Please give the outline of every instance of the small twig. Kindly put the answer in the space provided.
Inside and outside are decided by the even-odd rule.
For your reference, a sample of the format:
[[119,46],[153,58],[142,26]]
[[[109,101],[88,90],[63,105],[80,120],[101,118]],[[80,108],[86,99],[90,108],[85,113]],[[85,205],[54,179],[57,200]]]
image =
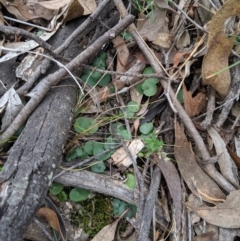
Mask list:
[[152,175],[150,187],[148,194],[145,200],[144,208],[142,218],[141,224],[139,232],[139,236],[137,240],[140,241],[144,241],[148,240],[150,227],[151,224],[153,211],[155,204],[157,196],[161,178],[161,173],[159,168],[157,167],[159,166],[155,166]]
[[[240,72],[240,65],[236,65],[232,70],[232,76],[233,76],[231,85],[228,92],[227,96],[225,100],[225,103],[232,99],[236,99],[239,98],[240,90],[240,82],[239,78]],[[227,118],[230,111],[232,107],[234,102],[229,102],[228,104],[224,105],[224,106],[219,117],[217,122],[216,125],[219,129],[221,127]],[[236,59],[236,57],[233,58]]]
[[29,38],[35,41],[36,42],[43,48],[52,56],[59,59],[62,59],[62,57],[55,53],[53,47],[49,44],[36,35],[22,29],[14,27],[8,26],[0,25],[0,32],[2,32],[7,35],[11,35],[22,36],[26,38]]
[[207,129],[211,124],[213,116],[215,104],[215,90],[212,88],[211,87],[208,95],[208,98],[207,111],[205,119],[201,122],[201,126],[205,129]]

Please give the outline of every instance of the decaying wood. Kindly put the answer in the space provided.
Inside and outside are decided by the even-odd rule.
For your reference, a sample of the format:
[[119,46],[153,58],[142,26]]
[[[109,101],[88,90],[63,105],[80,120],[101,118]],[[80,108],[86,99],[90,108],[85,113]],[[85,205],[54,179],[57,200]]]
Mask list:
[[67,134],[70,129],[73,112],[73,107],[76,101],[76,90],[70,86],[64,86],[53,89],[30,117],[21,135],[11,149],[9,157],[0,176],[1,179],[10,181],[11,185],[9,189],[9,194],[3,216],[0,221],[0,240],[10,241],[15,240],[21,240],[35,213],[41,204],[53,176],[54,172],[59,164],[61,157],[63,146],[67,138]]

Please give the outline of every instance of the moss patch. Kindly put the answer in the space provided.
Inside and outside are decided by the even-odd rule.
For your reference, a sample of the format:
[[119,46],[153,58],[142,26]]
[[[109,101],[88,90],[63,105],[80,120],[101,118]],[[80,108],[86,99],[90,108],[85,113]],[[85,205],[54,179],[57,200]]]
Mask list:
[[109,224],[113,222],[113,210],[112,206],[111,199],[103,195],[97,194],[94,198],[89,200],[89,199],[83,202],[79,203],[80,208],[72,213],[72,222],[77,226],[78,226],[82,227],[84,231],[90,235],[90,237],[94,237],[102,228]]

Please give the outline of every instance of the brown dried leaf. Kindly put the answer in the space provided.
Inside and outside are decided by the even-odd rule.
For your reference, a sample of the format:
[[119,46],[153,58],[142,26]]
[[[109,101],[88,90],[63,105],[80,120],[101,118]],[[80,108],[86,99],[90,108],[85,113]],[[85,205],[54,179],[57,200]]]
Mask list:
[[[132,161],[128,154],[129,153],[126,153],[123,147],[121,148],[120,148],[111,156],[113,160],[113,163],[119,167],[125,167],[123,168],[129,167],[132,163]],[[133,158],[135,159],[137,158],[137,154],[143,149],[144,145],[144,143],[140,140],[142,139],[135,139],[128,145],[129,152],[131,152]]]
[[117,220],[111,224],[110,224],[106,226],[101,230],[97,233],[97,235],[90,241],[110,241],[114,240],[114,238],[116,230],[119,220],[119,219]]
[[161,156],[154,155],[154,160],[158,166],[161,170],[167,183],[168,188],[173,201],[173,202],[175,209],[176,220],[176,224],[178,231],[181,226],[181,222],[182,202],[181,183],[181,181],[178,172],[172,161],[168,160],[165,158]]
[[234,44],[235,37],[231,37],[227,36],[224,32],[224,23],[229,17],[234,16],[240,15],[240,5],[238,0],[228,0],[223,6],[215,15],[212,19],[209,25],[209,37],[207,47],[208,47],[208,51],[203,60],[202,69],[202,76],[203,84],[207,85],[211,85],[222,97],[225,97],[228,91],[230,85],[231,79],[229,69],[215,76],[208,78],[207,77],[228,66],[228,59]]
[[227,146],[226,146],[229,153],[231,157],[234,161],[237,167],[240,168],[240,157]]
[[198,115],[199,113],[205,109],[206,105],[206,95],[200,91],[196,96],[192,97],[192,93],[189,91],[187,91],[185,84],[183,84],[183,88],[184,102],[184,107],[188,115],[191,117]]
[[236,187],[239,187],[239,182],[235,174],[237,172],[236,167],[227,150],[226,145],[222,138],[216,130],[212,127],[211,127],[207,130],[213,142],[217,155],[219,155],[218,162],[222,175],[230,182]]
[[186,204],[192,211],[198,214],[198,215],[209,223],[220,227],[227,228],[240,228],[240,218],[239,220],[240,212],[240,207],[239,203],[240,197],[240,190],[235,190],[237,191],[232,191],[227,197],[226,201],[214,207],[210,207],[205,205],[202,206],[197,208],[190,206]]
[[116,71],[119,72],[125,72],[127,71],[126,67],[128,63],[129,53],[128,47],[127,46],[125,42],[121,36],[117,36],[116,38],[112,40],[112,41],[117,52],[117,64]]
[[225,195],[223,193],[213,180],[206,174],[198,164],[192,151],[185,135],[178,123],[177,122],[175,132],[175,141],[174,150],[175,158],[177,162],[180,172],[184,180],[187,184],[189,188],[196,196],[199,195],[197,188],[206,195],[201,195],[204,200],[211,203],[216,203],[217,200],[225,199]]
[[147,38],[148,41],[154,41],[158,39],[158,34],[161,33],[167,33],[169,32],[167,27],[168,25],[166,22],[166,11],[164,10],[160,10],[159,8],[155,7],[153,11],[150,14],[149,18],[144,25],[140,31],[140,33],[143,38]]
[[212,231],[199,235],[195,237],[194,237],[192,241],[212,241],[213,239],[214,234],[215,236],[215,232],[213,231]]
[[43,207],[44,208],[40,208],[37,212],[36,217],[41,218],[39,217],[44,217],[47,221],[50,226],[54,229],[60,233],[62,240],[62,241],[66,241],[65,240],[62,233],[59,222],[57,215],[53,210],[49,208]]

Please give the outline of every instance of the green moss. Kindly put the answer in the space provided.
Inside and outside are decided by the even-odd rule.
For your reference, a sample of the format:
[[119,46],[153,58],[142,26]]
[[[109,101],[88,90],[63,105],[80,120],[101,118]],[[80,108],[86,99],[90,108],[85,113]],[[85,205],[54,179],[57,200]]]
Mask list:
[[77,226],[81,226],[84,230],[84,231],[90,235],[90,237],[94,237],[102,228],[111,223],[114,221],[113,216],[113,211],[112,206],[111,199],[106,197],[103,195],[97,194],[93,199],[82,202],[79,204],[81,205],[79,210],[75,210],[72,214],[72,222]]

